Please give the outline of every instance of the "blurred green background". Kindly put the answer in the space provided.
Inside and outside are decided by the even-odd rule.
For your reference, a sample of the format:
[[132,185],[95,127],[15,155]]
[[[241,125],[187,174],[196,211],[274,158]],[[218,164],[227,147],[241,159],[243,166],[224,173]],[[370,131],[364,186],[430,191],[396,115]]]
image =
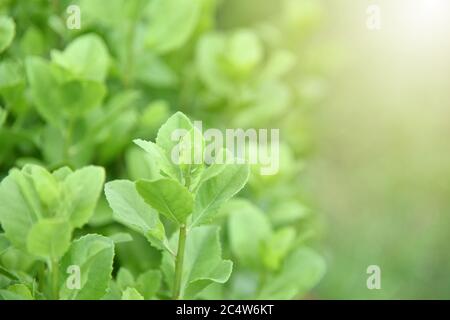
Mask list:
[[[449,145],[450,121],[450,3],[444,0],[384,1],[327,1],[327,18],[323,33],[340,46],[344,53],[338,72],[331,76],[329,97],[313,115],[315,147],[306,170],[306,188],[317,210],[326,222],[325,241],[328,271],[315,294],[319,298],[402,298],[450,299],[450,279],[447,274],[450,267],[450,150]],[[377,264],[381,269],[381,290],[368,290],[366,286],[366,267]],[[370,30],[366,27],[367,7],[371,4],[379,5],[381,16],[381,30]]]
[[[282,129],[283,149],[282,170],[278,176],[252,180],[245,196],[266,213],[281,213],[284,204],[295,204],[294,209],[312,207],[312,223],[304,223],[301,209],[298,226],[300,240],[317,247],[327,260],[327,272],[319,285],[307,298],[318,299],[450,298],[450,280],[447,273],[450,268],[450,147],[450,0],[203,0],[198,19],[182,38],[180,30],[148,36],[145,32],[160,25],[167,31],[166,20],[149,18],[136,5],[121,11],[121,1],[106,8],[118,15],[98,15],[106,9],[99,2],[83,1],[30,1],[25,7],[20,0],[0,0],[0,13],[10,14],[17,24],[16,39],[2,61],[36,55],[49,59],[50,49],[63,49],[81,34],[93,32],[104,40],[113,61],[106,80],[100,81],[110,90],[102,106],[79,118],[78,134],[69,143],[31,106],[24,74],[16,82],[0,77],[0,89],[20,92],[9,96],[14,106],[0,127],[0,177],[12,167],[35,161],[50,167],[69,161],[76,168],[93,162],[106,167],[110,177],[142,177],[141,159],[130,146],[133,137],[153,139],[157,129],[172,112],[179,110],[214,127],[273,127]],[[73,2],[84,4],[87,29],[69,32],[63,25],[63,8]],[[150,266],[131,266],[134,262],[155,264],[151,256],[143,262],[141,249],[147,245],[144,240],[142,245],[118,252],[130,269],[146,269]],[[366,284],[370,264],[381,267],[381,290],[369,290]],[[95,232],[109,222],[109,210],[103,198],[91,227]],[[371,30],[366,25],[369,5],[377,5],[381,14],[381,30]],[[172,37],[172,48],[167,48],[168,37]],[[144,41],[151,42],[151,50],[144,46]]]

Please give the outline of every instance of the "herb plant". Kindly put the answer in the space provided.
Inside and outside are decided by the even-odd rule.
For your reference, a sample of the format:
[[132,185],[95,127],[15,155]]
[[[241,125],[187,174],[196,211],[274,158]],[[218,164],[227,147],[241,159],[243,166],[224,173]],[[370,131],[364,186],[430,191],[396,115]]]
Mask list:
[[[163,251],[161,271],[174,299],[193,298],[211,283],[223,283],[227,281],[232,271],[232,261],[223,260],[218,227],[207,226],[217,213],[221,205],[227,201],[245,185],[249,175],[249,166],[231,163],[221,164],[213,164],[207,167],[203,164],[194,165],[186,164],[174,165],[170,159],[172,150],[175,144],[171,139],[172,132],[181,127],[188,130],[187,137],[194,129],[188,118],[181,113],[176,113],[159,129],[155,144],[154,142],[135,139],[135,143],[145,150],[156,172],[152,180],[144,179],[133,182],[126,180],[117,180],[108,183],[105,188],[107,199],[114,212],[114,218],[119,222],[141,233],[156,248]],[[177,231],[169,239],[159,215],[176,227]],[[181,158],[194,152],[185,148],[180,153]],[[193,143],[189,143],[192,149],[197,146]]]
[[[112,269],[113,249],[113,240],[99,235],[87,235],[72,241],[73,230],[86,224],[93,213],[103,185],[104,169],[92,166],[73,171],[67,167],[63,167],[51,173],[37,165],[25,165],[22,170],[12,169],[0,186],[0,219],[4,234],[0,234],[4,247],[1,252],[4,266],[14,270],[16,266],[33,266],[35,272],[25,273],[21,270],[13,271],[0,268],[4,288],[0,290],[0,295],[6,299],[39,298],[64,299],[100,299],[108,286],[110,273]],[[83,277],[79,288],[71,290],[66,287],[67,268],[72,265],[78,266]]]
[[[328,48],[311,40],[322,16],[322,8],[316,0],[249,1],[183,0],[110,0],[106,6],[104,0],[37,0],[29,2],[8,0],[0,3],[0,298],[5,299],[269,299],[289,299],[305,295],[320,279],[325,270],[323,258],[310,248],[320,231],[314,215],[303,201],[300,178],[305,156],[310,146],[308,112],[320,102],[326,88],[323,78],[329,65]],[[276,175],[261,176],[258,165],[218,161],[208,164],[175,164],[170,157],[175,143],[169,137],[176,128],[190,132],[180,142],[187,142],[197,131],[187,116],[213,128],[279,128],[281,133],[280,170]],[[66,25],[68,5],[78,5],[81,12],[81,29],[69,29]],[[189,160],[191,148],[204,148],[183,143],[180,159]],[[222,150],[216,157],[223,157],[228,151]],[[255,15],[247,8],[259,8]]]

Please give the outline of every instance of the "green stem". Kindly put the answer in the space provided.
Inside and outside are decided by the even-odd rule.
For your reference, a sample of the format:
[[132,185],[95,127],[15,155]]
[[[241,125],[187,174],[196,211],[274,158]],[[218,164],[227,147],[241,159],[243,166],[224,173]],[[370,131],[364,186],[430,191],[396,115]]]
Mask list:
[[185,185],[188,190],[190,189],[191,180],[190,173],[188,173],[185,178]]
[[55,300],[59,300],[58,284],[59,278],[59,274],[58,263],[56,260],[52,260],[51,263],[52,284],[52,291],[53,299]]
[[183,265],[185,249],[187,230],[185,225],[181,225],[180,228],[179,233],[178,248],[176,257],[175,268],[175,276],[174,283],[173,300],[177,300],[181,299],[181,286],[183,269]]

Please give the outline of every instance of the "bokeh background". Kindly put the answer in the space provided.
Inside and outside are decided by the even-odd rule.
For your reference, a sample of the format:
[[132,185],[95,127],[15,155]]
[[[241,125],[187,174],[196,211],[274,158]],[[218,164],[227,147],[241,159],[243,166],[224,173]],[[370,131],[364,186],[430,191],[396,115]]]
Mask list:
[[[315,294],[320,298],[402,298],[446,299],[450,298],[450,194],[450,2],[437,0],[375,1],[326,1],[327,17],[323,32],[345,52],[341,57],[339,71],[330,78],[329,94],[326,100],[313,116],[315,147],[306,170],[306,188],[318,211],[326,221],[325,242],[328,271]],[[370,265],[380,265],[382,275],[381,290],[368,290],[366,286],[366,268]],[[381,29],[374,31],[366,28],[367,6],[377,4],[381,11]]]
[[[280,128],[283,141],[282,170],[276,177],[253,177],[244,193],[240,195],[269,217],[274,227],[286,226],[295,228],[298,243],[314,247],[326,260],[327,270],[319,285],[305,297],[312,299],[450,299],[450,47],[450,0],[201,0],[199,12],[183,20],[193,3],[182,1],[185,6],[164,7],[166,14],[148,7],[146,2],[83,0],[32,0],[0,0],[0,13],[12,17],[16,24],[16,36],[10,48],[0,55],[0,117],[0,178],[4,178],[11,167],[37,163],[52,169],[64,164],[76,168],[92,163],[106,167],[109,179],[124,177],[136,180],[149,171],[130,141],[134,138],[154,139],[157,129],[173,112],[181,110],[194,119],[203,119],[209,126],[221,128],[248,127]],[[50,53],[53,49],[64,50],[75,38],[91,32],[103,40],[112,61],[106,78],[101,81],[108,91],[101,104],[76,119],[73,137],[65,139],[66,126],[57,129],[37,110],[23,66],[24,60],[33,54],[55,65]],[[116,265],[125,266],[136,274],[158,265],[160,256],[149,251],[146,239],[137,237],[132,245],[117,249]],[[231,294],[205,297],[253,298],[245,291],[258,283],[259,271],[247,272],[245,264],[229,282]],[[80,233],[124,231],[112,219],[106,200],[102,198],[93,219]],[[78,31],[66,30],[64,8],[73,3],[80,4],[86,28]],[[369,290],[366,284],[370,264],[381,267],[381,290]],[[369,30],[367,8],[377,4],[381,14],[381,30]],[[310,290],[307,284],[298,299]],[[271,292],[270,299],[284,292]]]

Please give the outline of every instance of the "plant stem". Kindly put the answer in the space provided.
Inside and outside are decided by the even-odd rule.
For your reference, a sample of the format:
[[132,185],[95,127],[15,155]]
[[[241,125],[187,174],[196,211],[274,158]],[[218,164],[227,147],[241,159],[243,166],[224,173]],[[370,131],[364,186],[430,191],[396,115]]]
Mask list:
[[51,263],[52,283],[52,291],[53,299],[55,300],[59,300],[58,283],[59,274],[58,263],[56,260],[52,260]]
[[185,249],[186,237],[187,231],[185,225],[180,225],[179,235],[178,246],[175,265],[175,274],[174,285],[173,300],[177,300],[181,299],[181,286],[183,270],[183,265]]

